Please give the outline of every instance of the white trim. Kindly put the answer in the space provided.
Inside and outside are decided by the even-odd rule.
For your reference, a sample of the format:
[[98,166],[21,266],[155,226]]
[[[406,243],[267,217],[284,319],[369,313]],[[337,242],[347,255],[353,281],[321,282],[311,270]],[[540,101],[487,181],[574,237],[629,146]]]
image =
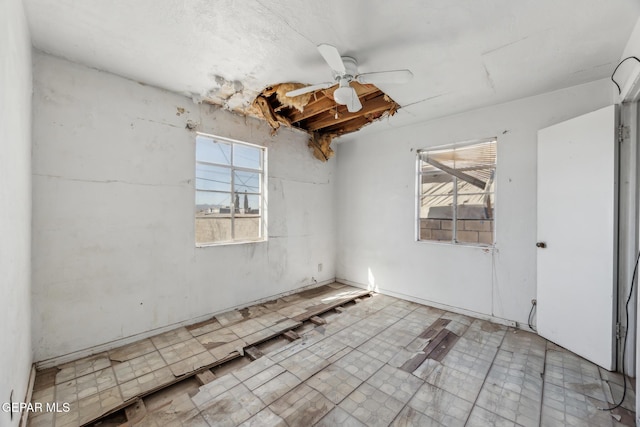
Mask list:
[[417,149],[418,158],[421,153],[436,151],[447,151],[455,149],[459,149],[469,147],[467,146],[477,145],[494,141],[497,143],[498,136],[489,137],[483,138],[466,140],[452,143],[442,144],[436,145],[432,147],[430,146],[426,148]]
[[[416,149],[416,179],[415,208],[415,220],[414,241],[418,242],[437,243],[459,246],[478,246],[484,248],[493,248],[496,244],[496,210],[497,181],[496,177],[497,173],[498,159],[497,152],[498,136],[484,138],[464,141],[420,149]],[[422,183],[423,171],[421,167],[421,157],[423,153],[442,152],[461,150],[465,148],[494,142],[496,149],[496,155],[494,161],[492,182],[493,181],[494,188],[491,194],[493,197],[493,217],[485,220],[492,222],[492,244],[489,245],[480,243],[464,242],[457,241],[458,233],[457,227],[458,221],[457,217],[458,207],[458,192],[457,177],[453,176],[452,228],[452,240],[443,240],[421,239],[421,223],[423,219],[430,219],[421,217],[422,205],[422,195],[423,187]]]
[[254,143],[248,142],[227,137],[225,137],[209,133],[197,131],[196,133],[197,135],[209,138],[222,140],[226,142],[233,143],[237,143],[252,146],[256,148],[264,149],[268,148],[266,146]]
[[226,241],[207,243],[202,243],[200,244],[196,243],[196,249],[201,248],[236,245],[249,244],[255,243],[256,244],[263,243],[269,240],[265,238],[261,238],[260,240],[244,240]]
[[[36,367],[34,362],[31,368],[28,386],[27,391],[25,397],[24,403],[28,403],[31,402],[35,382],[36,374]],[[30,413],[29,411],[24,411],[21,416],[19,424],[20,427],[27,427],[28,422],[28,418]]]
[[333,278],[327,280],[300,287],[295,289],[228,308],[187,320],[123,338],[112,341],[96,346],[41,361],[36,362],[35,366],[38,370],[50,368],[55,366],[116,348],[153,336],[184,326],[195,324],[210,319],[216,315],[230,311],[240,309],[304,291],[336,282],[337,281]]
[[[247,142],[200,132],[196,132],[195,145],[196,143],[195,156],[194,179],[194,240],[196,248],[202,248],[214,246],[223,246],[240,243],[242,244],[267,241],[267,205],[268,207],[266,190],[268,185],[267,155],[268,147]],[[198,242],[195,233],[195,224],[197,220],[197,200],[199,192],[203,192],[223,194],[228,194],[230,198],[231,240],[208,242]],[[233,195],[244,194],[236,192],[234,180],[236,171],[255,173],[259,176],[259,184],[260,188],[258,193],[244,193],[246,198],[246,194],[259,196],[260,214],[255,217],[259,219],[259,237],[255,239],[236,239],[235,234],[236,207]],[[230,169],[230,191],[208,190],[198,190],[197,182],[198,178],[197,173],[197,164],[201,164]],[[229,164],[210,162],[199,160],[197,155],[198,137],[202,137],[210,140],[216,143],[224,143],[230,145],[230,149]],[[260,150],[260,169],[234,166],[234,147],[242,145]]]
[[636,63],[636,65],[625,82],[622,88],[618,98],[618,103],[627,102],[634,102],[640,100],[640,63]]
[[376,286],[373,288],[370,286],[340,278],[336,278],[336,282],[368,290],[385,295],[421,304],[468,316],[502,325],[536,333],[528,327],[528,325],[521,324],[515,321],[497,317],[440,303],[392,291],[386,289],[382,289]]
[[[618,258],[618,321],[627,337],[627,344],[625,356],[625,373],[631,377],[635,377],[636,371],[635,361],[636,323],[636,302],[630,303],[629,312],[629,325],[625,324],[625,307],[635,263],[635,259],[638,249],[638,183],[637,118],[637,103],[623,103],[620,107],[620,120],[619,124],[628,129],[628,137],[623,138],[619,145],[619,199]],[[623,338],[617,342],[617,354],[618,370],[622,367]]]

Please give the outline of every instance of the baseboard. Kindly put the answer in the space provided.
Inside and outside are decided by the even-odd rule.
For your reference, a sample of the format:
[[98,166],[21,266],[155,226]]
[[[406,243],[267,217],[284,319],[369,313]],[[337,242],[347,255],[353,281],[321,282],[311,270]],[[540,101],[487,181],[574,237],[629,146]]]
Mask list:
[[[28,386],[25,397],[24,403],[27,403],[31,402],[32,398],[36,375],[36,367],[35,362],[31,367]],[[23,411],[21,417],[19,425],[21,427],[26,427],[28,423],[28,417],[30,413],[29,411]]]
[[35,366],[38,370],[50,368],[82,358],[86,357],[116,348],[175,329],[182,326],[187,326],[207,320],[218,314],[259,304],[296,293],[322,286],[336,282],[335,278],[315,283],[277,294],[210,313],[194,318],[172,324],[159,328],[112,341],[96,346],[40,361],[36,362]]
[[376,286],[375,289],[367,285],[340,278],[336,278],[336,282],[342,283],[351,286],[369,290],[385,295],[406,300],[456,313],[483,320],[486,320],[491,322],[532,332],[535,332],[528,327],[528,325],[524,325],[515,321],[494,316],[487,314],[465,309],[458,307],[440,303],[433,301],[420,298],[380,288]]

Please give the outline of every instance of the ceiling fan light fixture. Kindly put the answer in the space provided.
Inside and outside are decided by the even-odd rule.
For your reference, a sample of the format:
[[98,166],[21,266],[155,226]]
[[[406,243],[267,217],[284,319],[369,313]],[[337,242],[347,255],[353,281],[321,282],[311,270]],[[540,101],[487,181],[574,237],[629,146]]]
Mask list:
[[333,96],[336,103],[343,105],[349,105],[352,101],[354,96],[357,96],[354,89],[350,86],[348,80],[342,79],[339,84],[339,88],[335,90]]

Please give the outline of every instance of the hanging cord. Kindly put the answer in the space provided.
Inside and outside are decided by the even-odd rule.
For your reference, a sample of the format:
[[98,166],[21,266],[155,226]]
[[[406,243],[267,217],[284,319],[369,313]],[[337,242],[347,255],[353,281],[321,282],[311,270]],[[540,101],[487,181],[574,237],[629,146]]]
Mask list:
[[532,306],[529,315],[528,320],[528,324],[529,328],[535,332],[537,332],[537,330],[533,325],[533,315],[537,305],[537,301],[536,299],[532,299]]
[[633,294],[634,288],[635,279],[637,274],[638,266],[640,259],[640,251],[636,260],[634,269],[631,281],[631,286],[628,297],[626,301],[625,308],[625,334],[623,342],[622,361],[623,387],[623,393],[621,398],[619,402],[613,406],[608,408],[598,408],[599,410],[606,411],[611,411],[621,406],[625,399],[626,395],[627,383],[626,379],[625,366],[625,358],[627,342],[628,331],[629,317],[629,304]]
[[621,89],[617,82],[614,80],[614,76],[620,66],[626,61],[630,59],[634,59],[640,63],[640,59],[634,56],[629,56],[620,61],[614,70],[611,76],[612,81],[616,86],[619,92],[620,95],[621,93]]

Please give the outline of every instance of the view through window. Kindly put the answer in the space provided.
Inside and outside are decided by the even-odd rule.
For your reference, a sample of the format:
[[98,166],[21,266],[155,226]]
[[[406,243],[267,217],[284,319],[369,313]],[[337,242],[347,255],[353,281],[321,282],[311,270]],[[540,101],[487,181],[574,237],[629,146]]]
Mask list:
[[494,201],[496,162],[496,150],[497,140],[494,138],[437,149],[423,150],[418,151],[418,240],[485,245],[494,245],[494,216],[495,208]]
[[196,169],[195,226],[196,244],[200,246],[214,244],[264,240],[264,176],[265,148],[214,136],[198,135],[196,139]]

